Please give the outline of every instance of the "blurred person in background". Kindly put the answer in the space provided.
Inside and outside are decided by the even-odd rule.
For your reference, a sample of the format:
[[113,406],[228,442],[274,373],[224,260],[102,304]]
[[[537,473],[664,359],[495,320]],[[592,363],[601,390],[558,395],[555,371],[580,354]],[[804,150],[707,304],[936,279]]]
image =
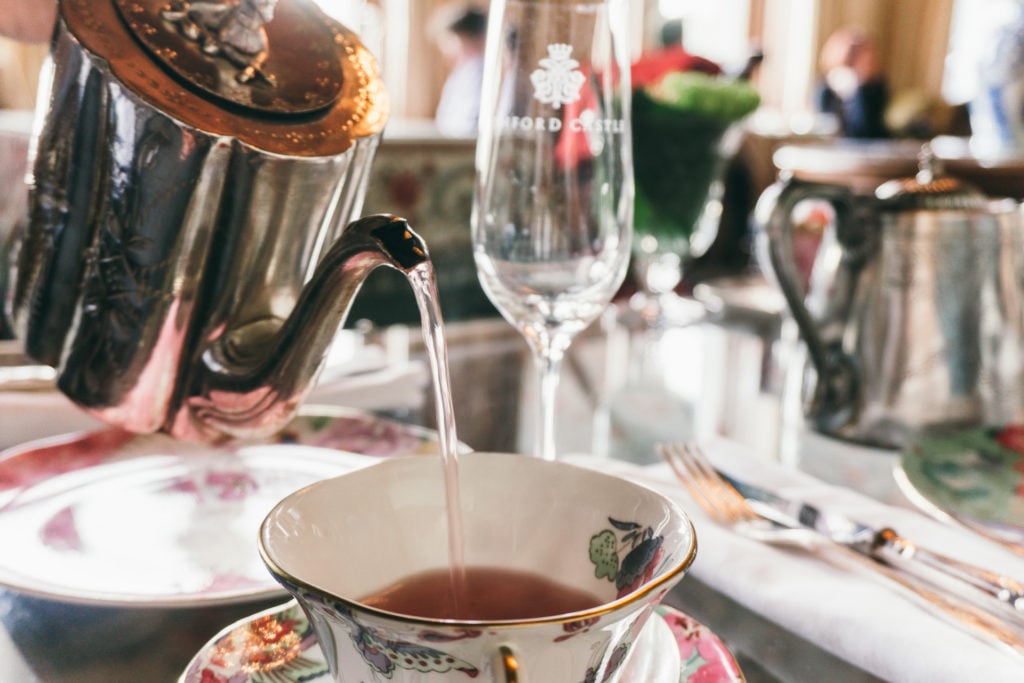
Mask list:
[[879,62],[875,46],[869,37],[858,29],[842,28],[831,34],[823,45],[820,55],[822,78],[816,94],[816,104],[818,111],[837,116],[841,136],[853,138],[888,138],[885,115],[889,97],[888,89]]
[[0,83],[0,109],[11,109],[28,110],[33,108],[36,94],[36,86],[39,70],[46,55],[48,41],[53,31],[57,8],[56,0],[1,0],[0,5]]
[[44,42],[49,39],[53,29],[56,16],[57,5],[55,0],[4,0],[3,10],[0,14],[0,35],[22,42]]
[[435,19],[437,45],[450,66],[450,71],[443,87],[435,116],[435,122],[441,134],[452,137],[474,137],[477,132],[484,65],[484,52],[487,28],[487,14],[483,9],[470,5],[454,5],[442,9]]
[[[49,39],[54,27],[57,5],[55,0],[3,0],[0,13],[0,38],[43,46]],[[7,283],[7,259],[24,205],[25,192],[17,190],[24,170],[21,164],[7,163],[0,167],[0,182],[6,192],[0,200],[0,302],[4,299]],[[33,95],[25,79],[18,52],[30,46],[9,44],[5,46],[0,39],[0,109],[12,106],[27,106]],[[0,156],[17,153],[24,158],[24,142],[13,137],[8,140],[0,140]],[[0,305],[0,340],[14,338],[13,327],[6,317],[4,307]]]

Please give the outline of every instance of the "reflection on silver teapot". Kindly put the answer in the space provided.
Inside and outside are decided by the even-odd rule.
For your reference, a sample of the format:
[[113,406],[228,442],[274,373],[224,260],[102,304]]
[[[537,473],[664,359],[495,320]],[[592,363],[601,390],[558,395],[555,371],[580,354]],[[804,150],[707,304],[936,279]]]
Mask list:
[[183,438],[249,437],[272,432],[287,422],[314,381],[331,342],[364,278],[380,264],[408,271],[427,259],[425,246],[400,218],[372,216],[343,227],[361,208],[371,161],[387,116],[387,104],[374,59],[353,34],[329,18],[310,0],[199,2],[155,0],[62,0],[34,131],[28,225],[17,246],[11,300],[16,329],[29,355],[58,369],[58,388],[102,420],[139,432],[164,430]]
[[[918,177],[884,183],[872,194],[858,193],[843,185],[806,181],[787,174],[763,194],[754,213],[761,257],[783,292],[799,330],[815,373],[806,374],[806,417],[817,431],[880,447],[900,447],[919,430],[1013,421],[1024,416],[1024,215],[1019,204],[1011,200],[991,200],[952,178],[942,176],[926,148]],[[830,203],[836,215],[834,234],[822,242],[806,301],[792,250],[794,208],[806,200]]]

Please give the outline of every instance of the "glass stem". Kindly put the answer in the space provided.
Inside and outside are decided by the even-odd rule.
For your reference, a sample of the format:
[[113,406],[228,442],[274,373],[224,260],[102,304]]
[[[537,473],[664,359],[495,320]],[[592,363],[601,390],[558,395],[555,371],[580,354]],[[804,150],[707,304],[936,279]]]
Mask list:
[[540,412],[536,435],[535,453],[545,460],[552,461],[556,459],[555,422],[555,413],[562,360],[564,356],[564,349],[559,345],[550,344],[547,348],[539,350],[535,355],[539,376],[540,398],[539,404]]

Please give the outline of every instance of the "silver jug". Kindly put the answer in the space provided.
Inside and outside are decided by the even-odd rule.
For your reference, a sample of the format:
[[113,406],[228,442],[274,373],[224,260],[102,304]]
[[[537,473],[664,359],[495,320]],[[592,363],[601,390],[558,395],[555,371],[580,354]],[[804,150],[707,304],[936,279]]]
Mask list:
[[364,278],[379,264],[410,271],[427,259],[425,246],[400,218],[371,216],[342,229],[360,210],[372,158],[387,116],[387,103],[375,61],[358,39],[308,0],[175,1],[159,0],[63,0],[44,76],[32,145],[28,225],[17,246],[10,303],[16,330],[30,356],[57,368],[59,390],[100,419],[135,432],[165,431],[183,438],[253,437],[273,432],[289,420],[315,379],[332,340]]
[[[940,174],[936,161],[925,151],[918,177],[885,182],[872,194],[858,193],[843,185],[806,181],[787,174],[764,192],[757,205],[754,220],[760,258],[781,289],[797,325],[814,372],[804,372],[804,414],[812,428],[828,435],[885,448],[900,448],[921,431],[1010,422],[1024,417],[1024,300],[1024,213],[1015,201],[989,199],[954,179]],[[794,207],[806,200],[830,202],[836,215],[834,233],[821,244],[806,300],[792,249]]]

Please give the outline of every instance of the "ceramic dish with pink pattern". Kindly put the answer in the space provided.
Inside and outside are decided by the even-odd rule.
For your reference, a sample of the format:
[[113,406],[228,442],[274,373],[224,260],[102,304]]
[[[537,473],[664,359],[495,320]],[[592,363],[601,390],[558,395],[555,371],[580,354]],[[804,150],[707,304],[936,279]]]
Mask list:
[[109,428],[32,442],[0,452],[0,574],[0,585],[36,596],[77,603],[112,606],[191,607],[257,600],[286,594],[264,568],[257,551],[256,536],[263,517],[282,497],[306,485],[370,464],[379,457],[439,452],[434,431],[345,409],[309,406],[285,429],[270,439],[216,446],[178,441],[163,435],[136,435]]
[[[178,683],[256,683],[273,680],[277,683],[329,683],[331,678],[324,656],[306,616],[294,600],[230,625],[213,638],[198,652]],[[737,683],[745,680],[733,656],[719,638],[707,628],[684,613],[669,606],[660,605],[637,642],[638,649],[626,662],[619,680],[623,683]]]

